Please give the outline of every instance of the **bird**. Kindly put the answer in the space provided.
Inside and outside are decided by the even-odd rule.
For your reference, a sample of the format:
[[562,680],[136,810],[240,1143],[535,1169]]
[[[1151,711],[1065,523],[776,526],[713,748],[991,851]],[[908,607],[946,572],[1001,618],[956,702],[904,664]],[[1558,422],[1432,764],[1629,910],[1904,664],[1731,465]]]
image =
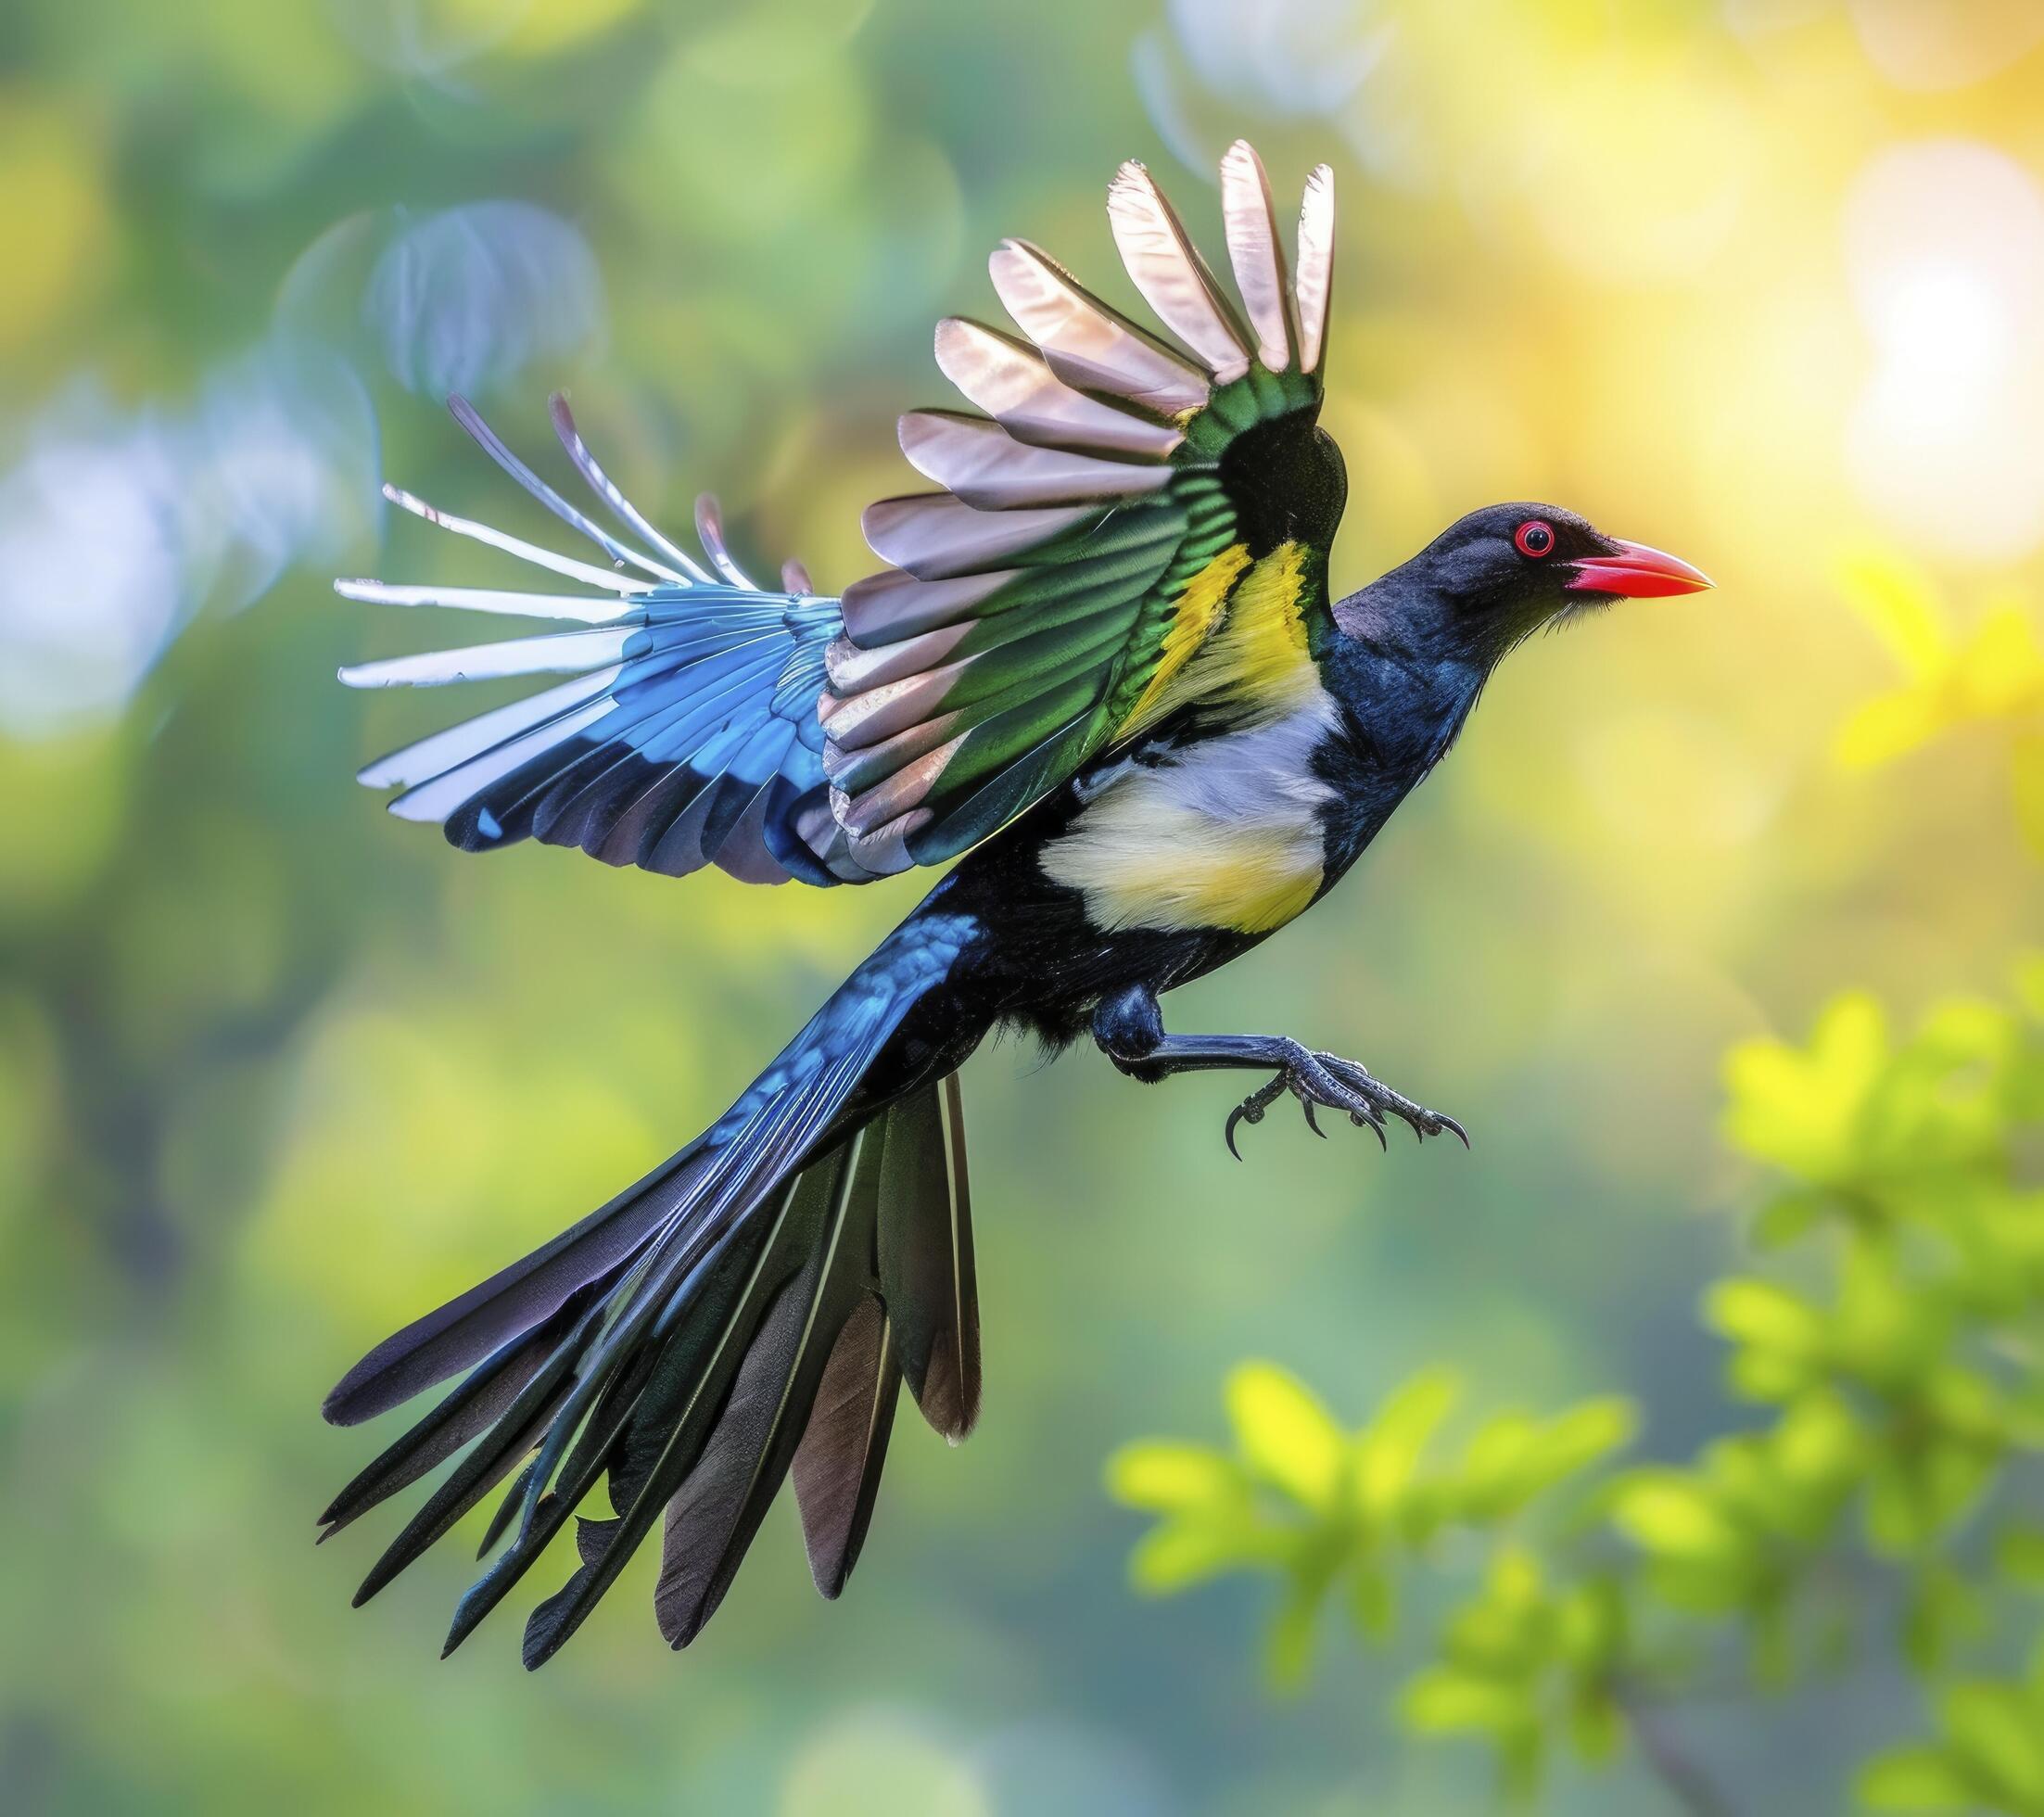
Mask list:
[[1112,240],[1158,330],[1111,308],[1031,241],[1003,239],[988,271],[1014,333],[953,316],[935,329],[935,362],[971,410],[914,409],[898,420],[901,451],[932,487],[877,502],[861,521],[880,570],[828,595],[793,560],[764,588],[732,556],[714,497],[696,502],[697,555],[658,530],[596,462],[563,397],[550,410],[565,457],[615,529],[561,494],[456,397],[449,407],[484,452],[597,553],[574,558],[385,489],[402,510],[546,572],[528,591],[336,581],[348,599],[544,620],[555,629],[343,668],[351,687],[432,686],[488,678],[565,677],[367,765],[359,779],[469,853],[532,840],[675,876],[712,864],[745,883],[858,885],[920,867],[950,867],[716,1123],[651,1173],[539,1249],[375,1346],[329,1393],[324,1418],[351,1426],[455,1381],[324,1509],[323,1540],[453,1460],[369,1571],[354,1600],[365,1602],[493,1493],[479,1576],[457,1606],[445,1649],[461,1644],[574,1521],[576,1567],[527,1616],[522,1658],[537,1668],[565,1644],[658,1523],[657,1628],[678,1650],[716,1613],[772,1501],[791,1478],[813,1581],[836,1598],[864,1546],[901,1389],[953,1443],[971,1431],[982,1403],[981,1338],[959,1069],[986,1036],[1012,1031],[1060,1050],[1086,1037],[1137,1082],[1217,1070],[1259,1077],[1223,1128],[1228,1147],[1284,1096],[1384,1137],[1394,1121],[1422,1138],[1466,1133],[1353,1061],[1282,1036],[1168,1030],[1162,997],[1251,951],[1325,896],[1454,743],[1498,663],[1530,635],[1621,600],[1683,595],[1711,585],[1689,564],[1544,503],[1496,503],[1464,515],[1398,568],[1338,599],[1327,563],[1348,489],[1340,450],[1319,423],[1334,263],[1334,172],[1312,172],[1288,260],[1263,162],[1238,140],[1218,172],[1231,298],[1141,162],[1122,165],[1107,197]]

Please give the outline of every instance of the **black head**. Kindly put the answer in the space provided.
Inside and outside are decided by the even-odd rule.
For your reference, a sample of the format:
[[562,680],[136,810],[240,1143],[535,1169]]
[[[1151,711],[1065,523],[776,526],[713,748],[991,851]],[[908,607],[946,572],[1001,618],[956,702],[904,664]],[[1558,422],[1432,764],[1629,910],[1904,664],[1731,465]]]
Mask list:
[[1486,665],[1494,663],[1532,631],[1619,598],[1665,596],[1699,591],[1712,584],[1695,567],[1657,550],[1607,536],[1573,513],[1555,507],[1530,502],[1493,505],[1462,517],[1411,560],[1356,599],[1367,600],[1373,618],[1388,613],[1415,631],[1426,630],[1458,654]]

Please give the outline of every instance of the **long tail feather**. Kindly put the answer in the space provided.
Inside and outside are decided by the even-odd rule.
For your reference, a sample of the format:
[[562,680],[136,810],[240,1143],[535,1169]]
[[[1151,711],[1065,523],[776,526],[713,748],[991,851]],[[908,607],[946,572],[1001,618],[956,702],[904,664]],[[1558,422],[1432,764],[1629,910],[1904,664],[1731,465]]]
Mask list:
[[[933,1425],[955,1438],[970,1428],[979,1401],[978,1326],[956,1078],[872,1099],[869,1078],[909,1007],[946,975],[971,932],[971,922],[937,912],[912,917],[852,978],[717,1125],[678,1156],[562,1237],[378,1346],[330,1395],[326,1412],[338,1424],[367,1417],[464,1368],[467,1377],[337,1495],[322,1520],[336,1531],[451,1457],[452,1465],[371,1569],[356,1599],[373,1596],[508,1479],[483,1545],[494,1557],[455,1612],[450,1651],[519,1582],[571,1517],[576,1517],[579,1568],[529,1619],[524,1658],[537,1666],[565,1643],[665,1511],[656,1615],[670,1643],[686,1645],[717,1608],[780,1485],[793,1473],[815,1582],[835,1596],[856,1563],[870,1519],[900,1383],[907,1379]],[[584,1516],[586,1497],[607,1476],[612,1518]]]
[[978,1419],[981,1397],[981,1350],[962,1104],[956,1074],[938,1088],[899,1105],[890,1125],[882,1193],[904,1213],[881,1226],[880,1293],[895,1316],[895,1339],[906,1379],[927,1421],[954,1443],[963,1441]]
[[791,1468],[813,1579],[820,1595],[833,1599],[840,1595],[858,1557],[872,1514],[902,1379],[889,1317],[876,1295],[860,1297],[839,1334],[817,1392],[815,1404]]

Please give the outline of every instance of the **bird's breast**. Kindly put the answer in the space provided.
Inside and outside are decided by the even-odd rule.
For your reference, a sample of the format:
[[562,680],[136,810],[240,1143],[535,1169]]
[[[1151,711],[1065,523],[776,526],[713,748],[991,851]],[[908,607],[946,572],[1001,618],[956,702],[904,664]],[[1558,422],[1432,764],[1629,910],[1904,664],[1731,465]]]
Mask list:
[[1315,684],[1298,707],[1282,718],[1149,756],[1128,758],[1083,785],[1085,803],[1061,834],[1047,843],[1038,859],[1047,876],[1082,896],[1089,920],[1100,928],[1209,929],[1263,935],[1289,922],[1315,898],[1326,877],[1326,817],[1335,793],[1315,770],[1314,756],[1338,721],[1333,701]]

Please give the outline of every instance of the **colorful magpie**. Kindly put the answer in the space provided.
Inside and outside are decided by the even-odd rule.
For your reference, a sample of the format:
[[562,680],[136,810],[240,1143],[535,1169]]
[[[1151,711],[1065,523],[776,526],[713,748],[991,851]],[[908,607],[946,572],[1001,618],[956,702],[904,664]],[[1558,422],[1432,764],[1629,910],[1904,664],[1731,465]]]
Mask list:
[[730,556],[713,499],[697,502],[700,562],[634,508],[588,451],[563,400],[552,411],[567,458],[622,531],[616,535],[552,489],[456,398],[453,413],[501,467],[608,559],[578,561],[387,490],[395,504],[556,576],[550,592],[336,583],[349,598],[566,621],[572,629],[343,669],[358,688],[558,673],[566,680],[373,762],[360,777],[468,852],[532,838],[672,875],[712,864],[752,883],[853,883],[959,859],[716,1125],[670,1160],[552,1241],[378,1345],[330,1393],[324,1417],[351,1425],[459,1375],[459,1384],[344,1489],[322,1517],[330,1534],[452,1457],[456,1460],[361,1586],[366,1600],[509,1478],[483,1545],[496,1557],[459,1606],[447,1645],[459,1645],[574,1517],[579,1567],[528,1619],[523,1657],[536,1667],[565,1643],[664,1512],[655,1605],[662,1634],[685,1646],[717,1608],[781,1481],[792,1474],[814,1581],[835,1597],[861,1550],[902,1382],[933,1427],[959,1441],[980,1409],[981,1350],[958,1070],[991,1030],[1021,1029],[1058,1048],[1088,1032],[1116,1067],[1140,1080],[1223,1068],[1270,1074],[1228,1118],[1227,1142],[1285,1094],[1382,1134],[1392,1117],[1424,1137],[1462,1130],[1346,1059],[1276,1036],[1167,1033],[1160,997],[1250,950],[1323,896],[1453,743],[1496,663],[1536,629],[1618,598],[1685,593],[1709,584],[1694,567],[1545,504],[1499,504],[1465,516],[1403,565],[1347,598],[1329,597],[1328,552],[1347,495],[1340,452],[1318,423],[1333,257],[1333,173],[1311,174],[1289,279],[1263,165],[1241,142],[1221,164],[1222,214],[1241,308],[1225,295],[1144,167],[1125,163],[1109,189],[1109,219],[1127,272],[1176,345],[1110,309],[1031,243],[1008,239],[991,255],[992,284],[1022,338],[958,317],[937,327],[936,362],[979,413],[918,409],[899,420],[903,452],[939,489],[876,502],[862,526],[884,569],[829,597],[793,562],[763,591]]

